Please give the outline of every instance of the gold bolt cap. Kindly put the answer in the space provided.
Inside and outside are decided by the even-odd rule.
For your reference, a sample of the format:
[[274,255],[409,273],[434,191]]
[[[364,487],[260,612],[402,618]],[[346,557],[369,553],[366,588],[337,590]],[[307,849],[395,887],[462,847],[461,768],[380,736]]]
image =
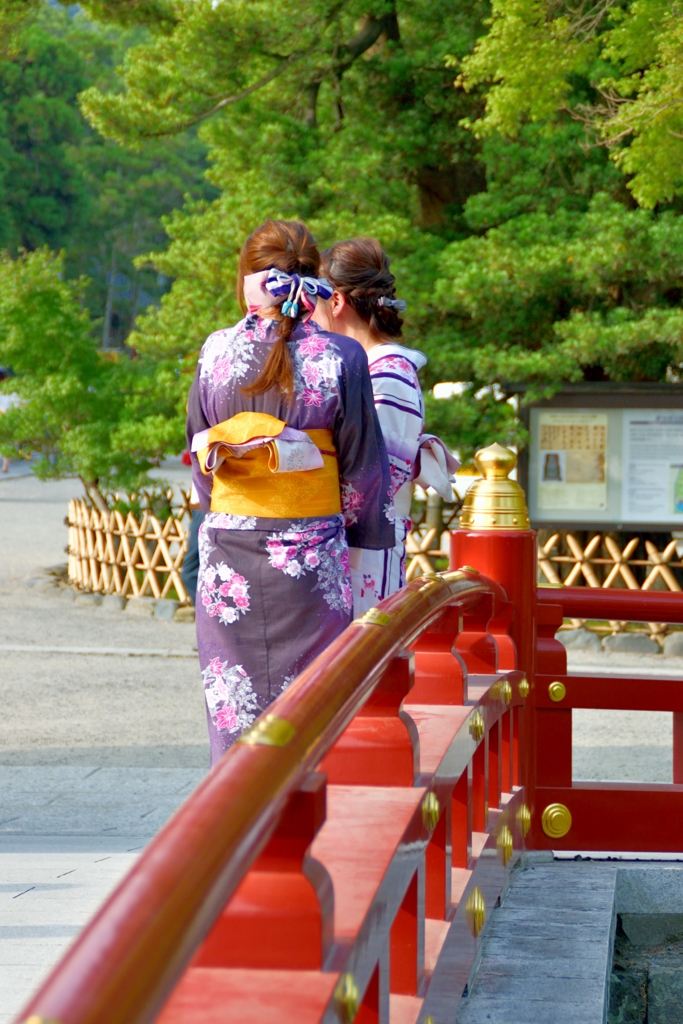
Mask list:
[[480,933],[484,927],[486,916],[486,906],[484,898],[478,886],[475,886],[468,898],[466,904],[466,918],[472,935],[476,938]]
[[478,742],[481,740],[484,734],[484,720],[480,710],[476,710],[470,717],[469,731],[474,740]]
[[497,840],[497,847],[498,855],[504,867],[506,867],[514,851],[514,843],[512,834],[507,826],[503,826]]
[[531,824],[531,814],[529,809],[526,804],[523,803],[517,812],[516,818],[524,839],[529,831]]
[[334,992],[334,1000],[338,1015],[345,1024],[352,1024],[359,1008],[360,998],[358,987],[352,973],[344,973],[340,977]]
[[430,791],[425,796],[421,804],[423,822],[426,828],[431,831],[435,828],[438,822],[441,810],[440,803],[435,793]]
[[560,702],[566,697],[566,687],[561,681],[553,681],[548,688],[548,694],[551,700],[555,702]]
[[568,808],[564,805],[560,803],[554,803],[547,806],[544,810],[542,815],[541,824],[544,832],[549,838],[554,839],[562,838],[568,833],[572,825],[572,817]]
[[518,685],[518,691],[520,695],[525,700],[530,691],[530,687],[527,679],[523,678]]

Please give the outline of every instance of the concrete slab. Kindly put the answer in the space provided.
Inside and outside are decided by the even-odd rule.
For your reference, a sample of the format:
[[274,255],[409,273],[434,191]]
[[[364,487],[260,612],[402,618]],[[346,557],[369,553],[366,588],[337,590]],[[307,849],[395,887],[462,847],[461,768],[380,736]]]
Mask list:
[[134,863],[145,843],[112,837],[85,837],[81,839],[60,837],[0,836],[0,1024],[8,1024],[105,898]]

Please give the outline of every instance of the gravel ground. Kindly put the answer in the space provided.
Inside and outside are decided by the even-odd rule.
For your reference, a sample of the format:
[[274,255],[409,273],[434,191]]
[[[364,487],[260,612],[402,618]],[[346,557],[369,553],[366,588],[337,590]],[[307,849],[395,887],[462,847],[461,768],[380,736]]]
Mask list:
[[[150,768],[206,768],[209,759],[201,681],[195,659],[191,655],[196,643],[194,625],[162,621],[65,603],[57,596],[37,593],[22,582],[37,569],[64,562],[67,533],[63,521],[69,497],[79,496],[82,488],[77,480],[42,483],[33,477],[15,476],[0,481],[0,535],[3,539],[0,567],[0,697],[4,711],[0,719],[0,765],[81,765]],[[1,651],[3,645],[69,646],[147,650],[176,649],[191,656],[174,658],[26,653]]]

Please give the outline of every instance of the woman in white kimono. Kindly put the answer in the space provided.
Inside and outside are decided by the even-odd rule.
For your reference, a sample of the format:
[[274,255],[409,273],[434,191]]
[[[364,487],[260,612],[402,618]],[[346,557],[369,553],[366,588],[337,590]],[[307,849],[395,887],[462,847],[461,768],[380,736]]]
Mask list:
[[395,297],[395,279],[389,268],[389,260],[379,243],[373,238],[358,238],[338,243],[323,254],[322,271],[334,290],[330,299],[319,301],[313,317],[324,329],[355,338],[367,352],[375,405],[389,457],[391,484],[385,512],[395,521],[395,546],[386,550],[350,549],[355,616],[360,615],[405,584],[406,538],[411,527],[410,508],[414,481],[432,486],[447,499],[451,497],[450,475],[459,465],[440,440],[424,433],[424,403],[417,372],[428,362],[423,353],[400,344],[403,322],[399,314],[405,310],[406,302]]

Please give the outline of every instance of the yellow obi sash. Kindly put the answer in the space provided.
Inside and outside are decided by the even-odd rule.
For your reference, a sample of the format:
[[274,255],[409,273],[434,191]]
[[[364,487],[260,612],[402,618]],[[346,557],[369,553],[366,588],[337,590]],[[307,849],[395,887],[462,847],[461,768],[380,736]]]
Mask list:
[[264,413],[242,412],[194,437],[192,446],[204,475],[213,475],[211,511],[267,518],[300,518],[338,514],[341,510],[338,464],[332,431],[326,429],[299,431],[289,427],[284,421]]

